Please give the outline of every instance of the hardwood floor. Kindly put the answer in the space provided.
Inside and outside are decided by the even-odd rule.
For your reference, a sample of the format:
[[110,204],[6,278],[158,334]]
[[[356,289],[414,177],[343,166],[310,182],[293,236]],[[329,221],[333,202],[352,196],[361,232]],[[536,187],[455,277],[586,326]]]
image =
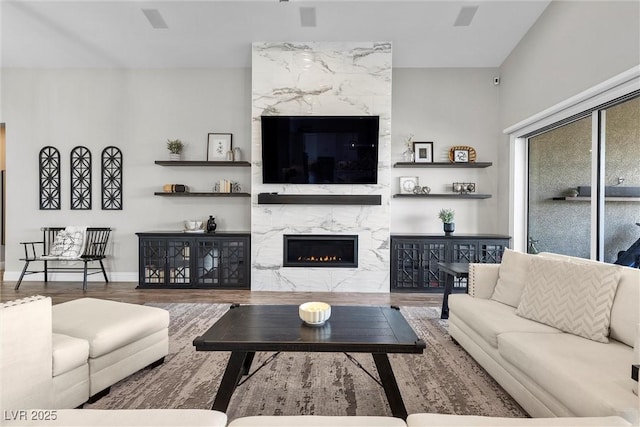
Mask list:
[[0,303],[33,295],[51,296],[53,304],[84,297],[89,297],[141,304],[148,302],[168,303],[173,302],[231,303],[248,304],[299,304],[304,302],[318,300],[337,305],[386,305],[409,306],[442,306],[442,294],[398,292],[390,293],[292,292],[281,292],[238,290],[220,290],[198,289],[191,290],[169,289],[136,289],[137,283],[133,282],[89,282],[87,292],[82,292],[82,282],[51,282],[23,281],[18,291],[14,290],[15,282],[5,282],[0,279]]

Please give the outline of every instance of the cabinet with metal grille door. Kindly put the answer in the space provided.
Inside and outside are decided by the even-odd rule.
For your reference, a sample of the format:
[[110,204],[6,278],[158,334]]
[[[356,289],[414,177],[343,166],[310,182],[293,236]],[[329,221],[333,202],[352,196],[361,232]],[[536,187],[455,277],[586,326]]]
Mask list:
[[232,233],[228,232],[208,233],[160,232],[137,232],[139,239],[139,288],[208,288],[231,289],[250,289],[250,235],[246,233]]
[[[445,285],[445,274],[439,270],[438,262],[497,263],[501,262],[502,255],[505,249],[509,247],[510,236],[502,235],[453,235],[449,236],[437,235],[391,235],[391,291],[438,292],[443,292]],[[458,282],[455,288],[466,289],[466,283]]]

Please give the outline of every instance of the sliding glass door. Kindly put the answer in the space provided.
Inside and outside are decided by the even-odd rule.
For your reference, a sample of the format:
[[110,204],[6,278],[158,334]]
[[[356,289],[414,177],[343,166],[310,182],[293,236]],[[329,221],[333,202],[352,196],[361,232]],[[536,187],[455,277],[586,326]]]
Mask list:
[[640,236],[640,226],[635,225],[640,222],[640,96],[602,110],[602,123],[604,146],[604,209],[602,233],[601,259],[606,262],[615,262],[619,252],[628,249]]
[[609,262],[615,262],[619,252],[628,248],[640,235],[640,227],[634,224],[640,220],[640,96],[577,115],[566,121],[529,136],[528,140],[528,197],[527,236],[529,252],[546,251],[586,258],[594,258]]

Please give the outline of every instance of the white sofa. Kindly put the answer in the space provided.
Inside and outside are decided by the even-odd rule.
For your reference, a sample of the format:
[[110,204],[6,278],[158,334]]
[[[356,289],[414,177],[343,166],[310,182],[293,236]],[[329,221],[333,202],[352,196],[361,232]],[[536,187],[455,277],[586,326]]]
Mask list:
[[638,421],[637,383],[631,379],[631,365],[638,362],[638,332],[640,297],[640,270],[555,254],[546,253],[532,255],[506,250],[501,264],[470,264],[468,293],[452,295],[449,300],[449,334],[533,417],[583,417],[622,416],[636,425]]
[[4,410],[23,410],[35,408],[75,408],[108,389],[111,385],[144,367],[162,359],[168,352],[168,311],[157,308],[88,298],[83,298],[52,306],[50,297],[34,296],[0,304],[0,407]]

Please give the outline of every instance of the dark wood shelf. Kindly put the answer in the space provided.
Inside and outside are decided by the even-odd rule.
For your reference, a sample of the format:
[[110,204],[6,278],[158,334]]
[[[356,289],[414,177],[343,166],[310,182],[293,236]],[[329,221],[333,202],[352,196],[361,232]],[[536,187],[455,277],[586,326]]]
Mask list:
[[[577,197],[569,196],[562,196],[558,197],[553,197],[552,200],[559,201],[584,202],[590,202],[592,197],[586,196],[575,196]],[[640,202],[640,197],[634,197],[612,196],[606,196],[604,200],[614,202]]]
[[381,195],[338,195],[334,194],[320,195],[286,194],[260,193],[258,196],[258,204],[312,204],[335,205],[382,205]]
[[396,162],[393,167],[396,168],[463,168],[484,168],[492,166],[492,162],[472,162],[464,163],[460,162],[456,163],[452,162],[436,162],[428,163],[406,162]]
[[247,161],[186,161],[168,161],[156,160],[155,164],[163,166],[203,166],[226,167],[250,167],[251,163]]
[[156,192],[153,194],[157,196],[176,197],[250,197],[250,193],[240,192],[234,192],[227,193],[217,192]]
[[461,194],[454,193],[450,194],[394,194],[393,197],[396,198],[410,198],[421,199],[428,198],[439,198],[462,199],[487,199],[493,197],[489,194],[478,194],[474,193],[468,194]]

